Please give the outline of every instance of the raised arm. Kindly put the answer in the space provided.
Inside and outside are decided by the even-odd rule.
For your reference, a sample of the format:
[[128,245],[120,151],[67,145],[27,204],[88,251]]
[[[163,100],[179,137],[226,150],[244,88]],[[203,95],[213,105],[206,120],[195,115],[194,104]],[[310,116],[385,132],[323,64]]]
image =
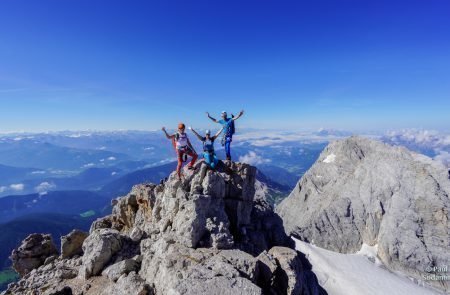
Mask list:
[[209,112],[206,112],[208,118],[212,120],[213,122],[218,123],[218,121],[214,118],[210,116]]
[[173,139],[174,137],[174,135],[169,135],[166,130],[165,127],[162,127],[162,131],[164,132],[166,137],[169,139]]
[[244,113],[244,110],[240,110],[242,111],[235,117],[231,119],[233,120],[236,120],[240,118]]
[[203,137],[195,131],[192,127],[188,127],[188,129],[192,131],[197,137],[200,141],[203,141]]
[[224,128],[222,127],[213,137],[214,140],[221,134]]

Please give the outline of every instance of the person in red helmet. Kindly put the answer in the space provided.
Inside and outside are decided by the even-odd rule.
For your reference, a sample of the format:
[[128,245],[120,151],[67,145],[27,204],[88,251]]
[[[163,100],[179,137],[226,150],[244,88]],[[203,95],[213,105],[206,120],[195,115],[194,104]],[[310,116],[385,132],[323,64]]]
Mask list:
[[177,153],[177,157],[178,161],[177,170],[178,177],[181,178],[181,171],[182,163],[187,160],[183,160],[189,156],[192,158],[188,165],[188,169],[194,169],[194,165],[198,157],[198,156],[193,147],[185,131],[185,125],[182,123],[178,123],[178,130],[175,134],[169,135],[164,127],[162,127],[162,130],[165,134],[167,138],[171,140]]

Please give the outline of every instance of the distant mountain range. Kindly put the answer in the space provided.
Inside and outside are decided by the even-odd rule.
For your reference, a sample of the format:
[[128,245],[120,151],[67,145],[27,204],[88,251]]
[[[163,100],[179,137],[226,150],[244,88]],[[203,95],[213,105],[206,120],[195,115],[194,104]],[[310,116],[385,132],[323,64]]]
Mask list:
[[67,234],[74,228],[75,228],[87,231],[91,223],[99,215],[95,215],[88,217],[82,217],[78,215],[66,215],[48,212],[43,213],[36,213],[25,215],[8,222],[0,224],[0,269],[11,264],[8,258],[12,251],[25,237],[31,233],[47,232],[51,234],[56,244],[59,246],[60,240],[60,236]]
[[171,163],[159,166],[135,171],[127,174],[105,185],[99,192],[104,195],[115,197],[121,196],[127,194],[131,189],[134,185],[147,182],[158,183],[176,169],[177,163],[172,161]]
[[8,196],[0,199],[0,223],[8,222],[19,217],[34,213],[53,213],[73,215],[78,215],[91,210],[98,212],[102,211],[110,202],[110,198],[106,196],[90,191],[52,191],[41,194],[35,194],[16,196]]

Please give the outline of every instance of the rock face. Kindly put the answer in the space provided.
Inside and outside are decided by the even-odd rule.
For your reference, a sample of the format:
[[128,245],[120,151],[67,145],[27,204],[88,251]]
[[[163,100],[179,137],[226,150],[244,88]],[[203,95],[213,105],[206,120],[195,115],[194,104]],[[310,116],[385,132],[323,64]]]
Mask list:
[[200,162],[194,171],[184,170],[184,179],[180,180],[173,172],[166,182],[158,185],[144,184],[135,186],[127,196],[114,200],[112,214],[98,220],[92,224],[89,235],[82,244],[83,257],[67,259],[61,256],[50,264],[60,270],[67,264],[67,280],[48,268],[40,267],[17,283],[10,285],[5,294],[19,294],[33,291],[45,294],[52,294],[65,288],[74,294],[251,294],[327,294],[318,284],[315,275],[303,265],[299,253],[292,249],[294,242],[285,234],[281,219],[259,193],[255,199],[255,168],[247,164],[231,163],[227,166],[221,165],[218,170],[212,171]]
[[122,238],[120,234],[117,230],[107,229],[100,229],[95,231],[87,238],[83,244],[83,252],[85,253],[82,258],[82,268],[80,274],[83,278],[88,278],[99,274],[110,261],[113,255],[117,253],[122,247]]
[[40,234],[32,234],[25,238],[22,242],[20,246],[12,252],[11,257],[10,257],[13,262],[13,267],[21,276],[25,275],[34,269],[44,264],[47,258],[58,254],[55,244],[54,244],[50,235]]
[[[445,168],[432,160],[399,147],[392,147],[377,141],[356,137],[352,137],[345,140],[333,142],[324,150],[315,164],[302,178],[290,196],[276,208],[283,220],[287,233],[321,247],[343,253],[352,253],[358,251],[364,243],[370,245],[378,244],[378,255],[386,266],[392,270],[399,271],[421,280],[427,267],[440,267],[450,265],[449,213],[450,201],[450,182]],[[449,282],[444,280],[428,282],[439,288],[449,290]]]
[[85,239],[86,239],[88,235],[89,234],[79,230],[72,230],[68,235],[61,237],[61,254],[62,258],[68,258],[72,257],[76,255],[80,255],[83,253],[82,246]]

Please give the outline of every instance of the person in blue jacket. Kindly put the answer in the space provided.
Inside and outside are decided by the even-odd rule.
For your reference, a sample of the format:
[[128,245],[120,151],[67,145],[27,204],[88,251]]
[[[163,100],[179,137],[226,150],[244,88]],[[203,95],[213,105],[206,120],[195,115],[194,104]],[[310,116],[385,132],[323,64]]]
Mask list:
[[214,148],[214,142],[220,134],[222,132],[223,128],[216,133],[215,135],[211,136],[211,134],[210,130],[206,130],[204,138],[191,127],[188,127],[197,137],[203,144],[203,156],[205,160],[205,162],[210,168],[215,169],[218,163],[218,160],[215,153]]
[[231,160],[231,147],[232,137],[235,132],[235,130],[234,121],[240,118],[244,113],[243,109],[236,117],[232,116],[230,119],[227,115],[227,112],[223,111],[221,114],[222,119],[221,120],[217,120],[214,118],[210,116],[209,112],[206,112],[208,118],[212,120],[213,122],[221,124],[223,127],[223,135],[221,143],[225,147],[226,157],[227,160]]

